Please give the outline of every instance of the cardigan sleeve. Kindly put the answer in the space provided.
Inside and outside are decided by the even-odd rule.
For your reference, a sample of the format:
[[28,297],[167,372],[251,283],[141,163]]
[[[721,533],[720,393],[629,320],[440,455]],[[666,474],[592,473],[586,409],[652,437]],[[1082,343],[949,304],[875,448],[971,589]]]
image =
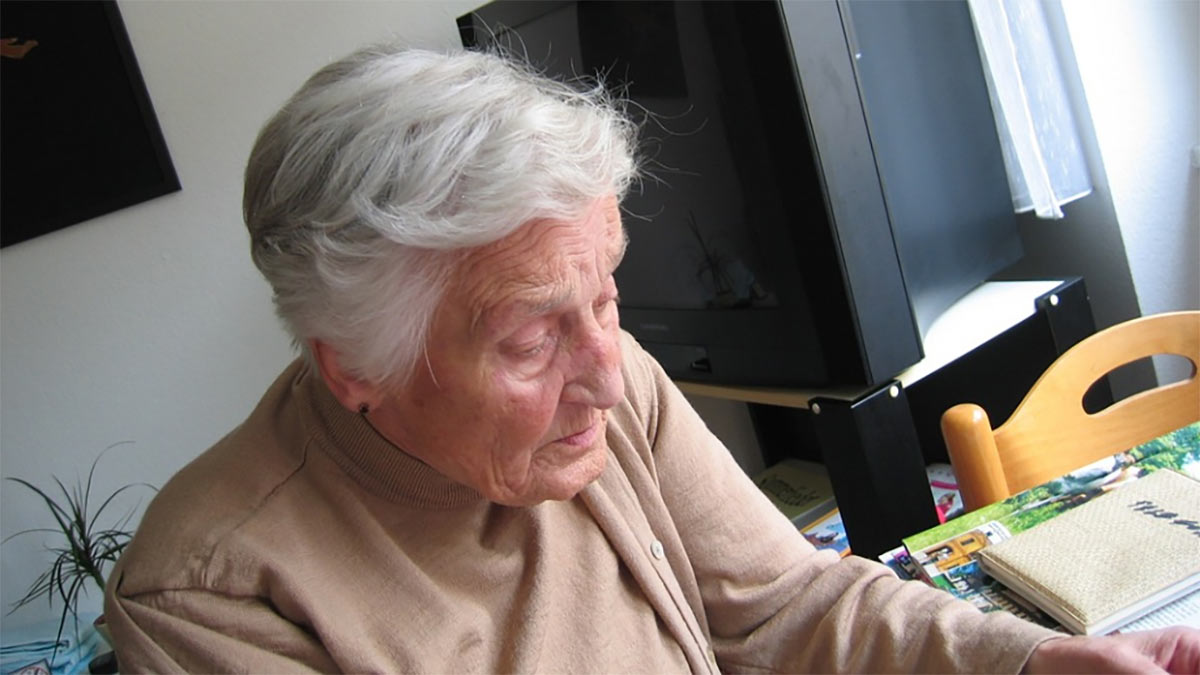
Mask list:
[[859,557],[839,558],[835,552],[815,550],[753,484],[654,360],[635,346],[628,376],[635,387],[634,407],[641,410],[649,434],[658,484],[695,576],[717,661],[723,671],[894,672],[1019,672],[1035,645],[1058,634],[1005,613],[985,614],[946,593],[916,581],[901,581],[884,565]]

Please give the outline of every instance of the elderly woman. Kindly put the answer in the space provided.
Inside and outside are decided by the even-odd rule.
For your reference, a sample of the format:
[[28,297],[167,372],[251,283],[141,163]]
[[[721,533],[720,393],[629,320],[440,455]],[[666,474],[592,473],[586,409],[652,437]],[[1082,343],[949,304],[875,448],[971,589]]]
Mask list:
[[282,373],[245,422],[174,477],[149,506],[137,536],[113,572],[105,612],[125,671],[595,672],[776,671],[1015,671],[1064,667],[1144,670],[1182,658],[1198,641],[1181,633],[1099,640],[1063,637],[1008,615],[986,614],[920,583],[899,581],[882,564],[815,551],[753,486],[654,361],[619,327],[614,272],[626,247],[618,205],[635,174],[635,129],[601,88],[582,93],[494,55],[375,48],[358,52],[316,73],[261,131],[247,168],[244,210],[255,262],[270,283],[279,314],[305,355]]

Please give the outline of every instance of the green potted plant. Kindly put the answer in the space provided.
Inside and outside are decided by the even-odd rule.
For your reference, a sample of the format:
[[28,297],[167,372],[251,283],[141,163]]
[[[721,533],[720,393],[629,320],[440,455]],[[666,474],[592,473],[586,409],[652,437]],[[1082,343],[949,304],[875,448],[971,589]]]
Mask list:
[[[23,486],[37,495],[53,516],[56,526],[25,529],[6,537],[0,544],[5,543],[16,537],[38,533],[55,535],[46,546],[55,554],[52,562],[33,582],[22,598],[13,603],[10,614],[19,608],[44,597],[52,607],[59,600],[62,605],[56,642],[61,638],[69,616],[78,622],[78,605],[81,594],[87,594],[87,587],[92,586],[103,596],[109,566],[116,561],[132,537],[134,527],[131,523],[136,509],[136,505],[109,527],[102,526],[102,518],[119,495],[135,487],[156,488],[146,483],[127,484],[112,492],[93,510],[96,499],[92,493],[93,481],[97,466],[103,455],[118,443],[103,449],[92,463],[85,481],[78,481],[70,488],[56,477],[51,476],[58,490],[44,490],[26,479],[11,477],[7,479]],[[98,618],[97,627],[104,639],[110,639]]]

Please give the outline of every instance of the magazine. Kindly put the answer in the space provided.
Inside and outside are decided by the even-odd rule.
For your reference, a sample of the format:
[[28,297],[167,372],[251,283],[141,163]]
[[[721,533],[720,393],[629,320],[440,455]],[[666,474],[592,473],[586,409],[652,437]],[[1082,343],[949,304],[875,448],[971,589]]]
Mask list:
[[926,470],[935,506],[940,524],[963,514],[964,510],[957,484],[957,480],[950,464],[944,463],[934,463],[927,466]]
[[1162,468],[1170,468],[1200,478],[1200,421],[1169,433],[1150,442],[1097,461],[1061,477],[950,520],[943,524],[905,538],[902,543],[915,558],[916,552],[967,533],[976,528],[994,522],[1001,524],[1011,534],[1028,528],[1150,472]]
[[976,553],[982,570],[1050,614],[1074,634],[1106,634],[1200,588],[1200,481],[1170,469],[1155,471],[1119,489],[1093,499],[1002,542],[990,544]]
[[787,458],[769,467],[753,478],[754,482],[779,510],[785,514],[799,530],[803,530],[819,520],[823,520],[837,508],[832,486],[825,468],[818,463],[792,458]]
[[[904,557],[892,552],[885,554],[895,565],[908,567],[914,578],[952,593],[986,611],[1005,610],[1040,624],[1058,628],[1057,622],[984,573],[979,567],[975,554],[983,548],[1007,539],[1044,521],[1159,469],[1173,469],[1200,479],[1200,423],[1194,423],[1139,446],[1098,461],[1061,477],[953,519],[903,540]],[[907,565],[899,562],[906,557]]]
[[836,508],[801,531],[803,535],[816,549],[833,549],[842,557],[849,555],[850,551],[849,543],[845,528],[839,512]]
[[903,580],[915,580],[919,578],[919,575],[912,560],[904,546],[899,546],[880,555],[879,559],[896,574],[897,577]]

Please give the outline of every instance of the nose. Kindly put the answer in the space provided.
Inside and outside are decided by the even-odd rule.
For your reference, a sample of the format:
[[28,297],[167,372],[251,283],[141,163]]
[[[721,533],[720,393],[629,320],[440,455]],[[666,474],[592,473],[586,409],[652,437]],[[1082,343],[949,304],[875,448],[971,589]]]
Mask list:
[[571,367],[562,395],[563,402],[578,403],[601,409],[608,409],[620,402],[624,394],[624,384],[621,372],[621,358],[618,329],[615,320],[611,327],[597,323],[594,318],[589,317],[573,342],[571,354]]

